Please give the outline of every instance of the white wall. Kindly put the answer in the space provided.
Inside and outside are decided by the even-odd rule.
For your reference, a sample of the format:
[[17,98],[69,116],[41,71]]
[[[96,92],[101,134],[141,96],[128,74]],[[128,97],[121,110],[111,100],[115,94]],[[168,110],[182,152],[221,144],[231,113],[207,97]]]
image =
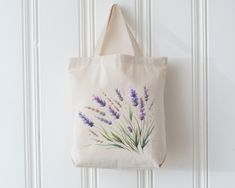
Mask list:
[[209,138],[209,179],[210,186],[214,188],[227,187],[235,187],[235,161],[234,163],[235,155],[235,80],[235,76],[234,72],[235,68],[234,48],[235,38],[234,34],[235,32],[235,26],[234,22],[235,12],[234,13],[235,5],[234,1],[228,0],[223,1],[215,0],[214,1],[210,0],[208,6],[208,27],[209,31],[208,38],[209,43],[208,48],[209,61],[208,64],[208,98],[209,132],[208,130]]
[[[78,0],[9,0],[0,2],[0,19],[1,23],[0,38],[1,59],[0,80],[1,85],[0,100],[0,146],[1,150],[0,187],[9,188],[105,188],[112,187],[135,188],[170,188],[174,187],[185,188],[210,188],[235,187],[235,166],[233,160],[235,156],[235,98],[235,84],[233,55],[235,39],[235,25],[233,21],[235,4],[232,0],[177,0]],[[167,159],[162,168],[158,170],[138,170],[79,169],[73,166],[70,157],[70,153],[72,138],[72,122],[67,68],[69,57],[88,55],[92,54],[95,44],[105,22],[110,8],[113,3],[117,3],[122,6],[125,16],[135,32],[136,38],[147,55],[158,56],[167,56],[169,60],[166,88],[166,121],[168,152]]]
[[4,187],[8,188],[15,187],[24,187],[24,176],[25,172],[24,165],[24,132],[23,89],[23,72],[22,63],[23,59],[22,52],[22,21],[21,16],[22,12],[21,7],[21,2],[13,0],[2,2],[0,2],[0,21],[1,25],[0,34],[0,58],[1,56],[0,83],[1,88],[0,95],[0,165],[0,187]]

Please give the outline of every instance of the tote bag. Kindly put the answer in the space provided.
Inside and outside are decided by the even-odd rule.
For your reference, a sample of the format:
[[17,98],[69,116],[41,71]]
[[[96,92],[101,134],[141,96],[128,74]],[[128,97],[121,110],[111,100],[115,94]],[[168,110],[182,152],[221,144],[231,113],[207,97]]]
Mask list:
[[167,58],[158,58],[144,57],[126,22],[119,6],[115,4],[111,9],[107,25],[98,43],[93,57],[70,58],[69,70],[71,79],[71,87],[74,122],[73,142],[72,153],[72,160],[77,167],[123,168],[155,168],[160,167],[164,160],[166,155],[166,141],[164,111],[164,90]]

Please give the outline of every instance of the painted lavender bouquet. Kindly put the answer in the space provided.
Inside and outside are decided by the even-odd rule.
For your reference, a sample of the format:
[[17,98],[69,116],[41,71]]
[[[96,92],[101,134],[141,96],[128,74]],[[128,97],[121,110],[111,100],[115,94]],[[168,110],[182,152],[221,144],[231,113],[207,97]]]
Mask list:
[[95,144],[109,148],[117,148],[135,152],[144,151],[144,149],[150,140],[150,136],[154,128],[154,122],[152,118],[151,110],[155,101],[153,100],[149,103],[150,99],[148,90],[146,86],[142,90],[140,97],[135,89],[129,89],[131,90],[126,94],[118,89],[113,90],[114,97],[109,96],[108,94],[103,91],[102,90],[100,96],[96,95],[93,96],[94,105],[93,107],[89,106],[85,107],[90,116],[82,112],[77,113],[82,121],[89,129],[90,134],[94,140]]

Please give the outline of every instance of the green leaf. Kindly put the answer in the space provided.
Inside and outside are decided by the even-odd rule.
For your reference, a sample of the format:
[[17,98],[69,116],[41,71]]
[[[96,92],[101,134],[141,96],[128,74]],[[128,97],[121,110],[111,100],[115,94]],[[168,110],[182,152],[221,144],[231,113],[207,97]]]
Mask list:
[[133,114],[130,104],[129,107],[129,117],[130,121],[132,121],[133,115]]
[[146,141],[145,139],[141,145],[141,148],[144,149],[144,147],[148,144],[149,140]]
[[111,146],[120,148],[125,149],[125,148],[118,144],[108,144]]
[[135,147],[135,142],[133,138],[130,136],[133,136],[127,133],[129,132],[125,132],[127,131],[121,126],[120,125],[119,129],[121,133],[120,136],[123,140],[123,144],[128,148],[130,149],[128,150],[136,151],[137,153],[138,149],[139,148]]
[[117,135],[112,132],[111,133],[112,137],[113,135],[114,140],[116,140],[118,142],[123,143],[122,139]]
[[104,134],[105,133],[100,132],[101,135],[109,141],[112,141],[109,137]]
[[137,148],[139,143],[138,138],[138,133],[136,131],[135,136],[135,145]]
[[154,128],[154,126],[151,126],[149,129],[148,127],[147,134],[143,140],[142,144],[141,142],[141,147],[142,149],[148,144],[149,140],[148,139],[152,132]]
[[154,128],[154,126],[153,126],[149,128],[147,132],[147,136],[145,137],[149,137],[151,134]]
[[135,144],[134,146],[130,139],[130,137],[127,137],[123,136],[123,138],[127,144],[127,146],[131,148],[132,150],[136,151],[137,149],[136,147],[135,149]]
[[131,136],[121,125],[120,127],[120,131],[129,138],[132,142],[133,143],[135,143],[134,139],[132,138],[132,134]]

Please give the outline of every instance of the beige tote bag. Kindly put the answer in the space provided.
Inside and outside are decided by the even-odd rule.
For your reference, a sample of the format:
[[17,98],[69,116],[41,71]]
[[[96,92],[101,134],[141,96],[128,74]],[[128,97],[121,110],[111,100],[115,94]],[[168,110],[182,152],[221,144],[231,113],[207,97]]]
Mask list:
[[69,69],[71,81],[74,117],[74,141],[72,151],[72,159],[75,165],[81,167],[122,168],[155,168],[160,167],[164,160],[166,155],[166,141],[164,111],[164,89],[166,73],[166,58],[158,58],[144,57],[126,23],[120,8],[115,4],[111,10],[107,25],[105,30],[99,41],[93,57],[72,58],[70,62]]

